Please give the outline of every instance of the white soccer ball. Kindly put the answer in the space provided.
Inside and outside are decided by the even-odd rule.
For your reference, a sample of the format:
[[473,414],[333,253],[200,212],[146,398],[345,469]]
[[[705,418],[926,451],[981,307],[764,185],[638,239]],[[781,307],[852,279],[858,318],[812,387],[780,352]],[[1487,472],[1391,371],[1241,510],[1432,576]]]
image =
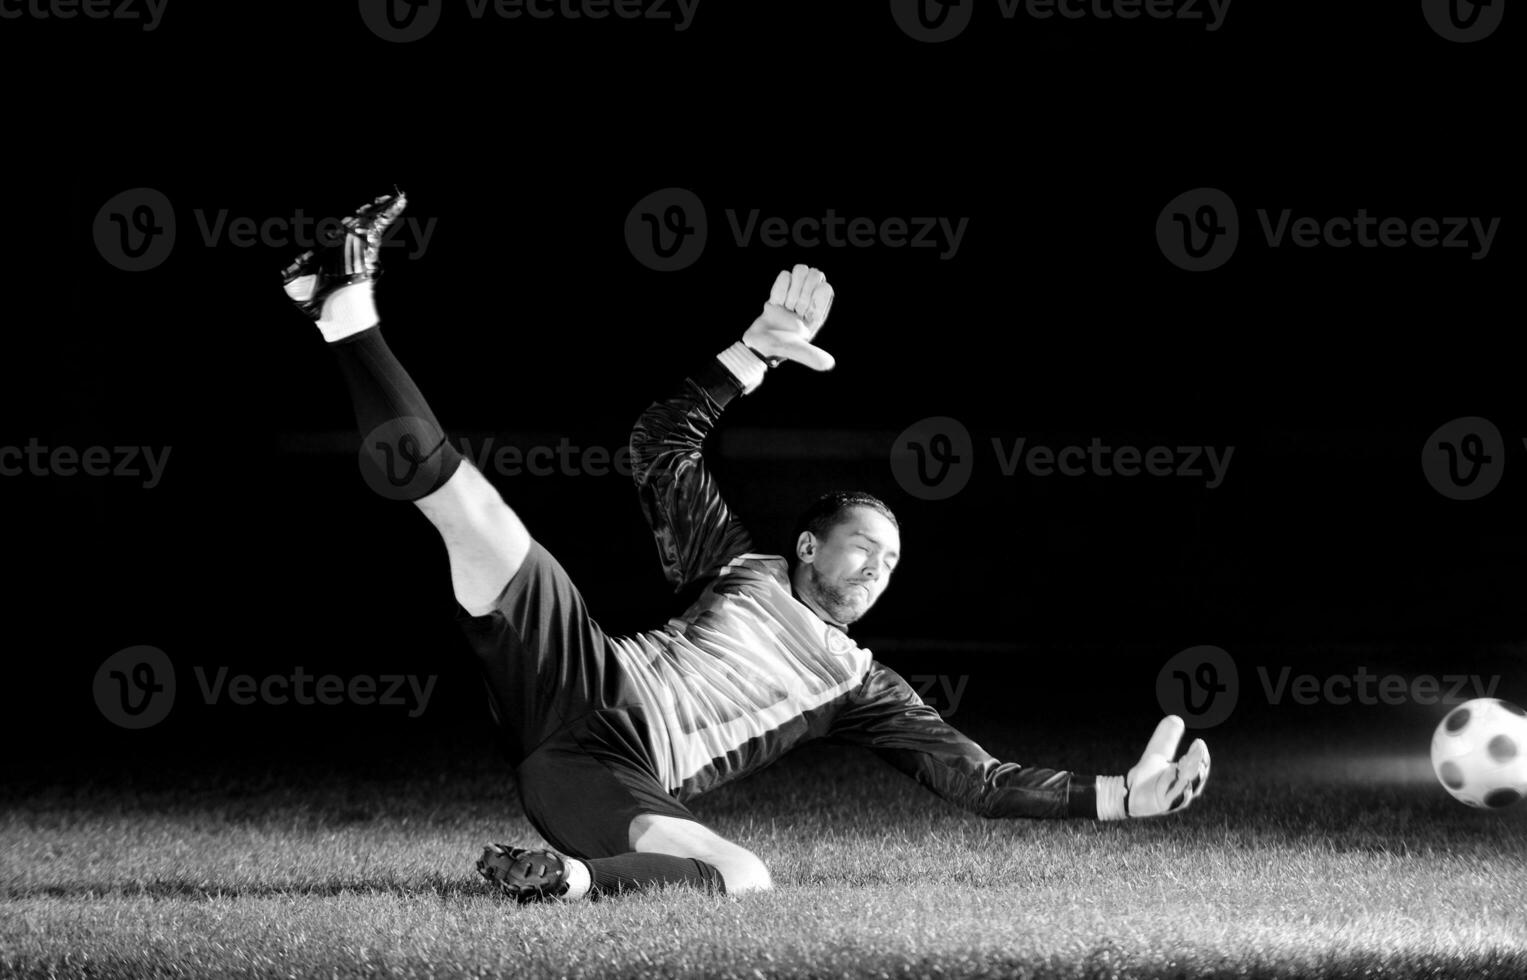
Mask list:
[[1481,698],[1463,703],[1449,712],[1436,729],[1431,744],[1431,757],[1435,774],[1449,794],[1466,804],[1486,808],[1504,808],[1527,796],[1527,712],[1517,705],[1497,699]]

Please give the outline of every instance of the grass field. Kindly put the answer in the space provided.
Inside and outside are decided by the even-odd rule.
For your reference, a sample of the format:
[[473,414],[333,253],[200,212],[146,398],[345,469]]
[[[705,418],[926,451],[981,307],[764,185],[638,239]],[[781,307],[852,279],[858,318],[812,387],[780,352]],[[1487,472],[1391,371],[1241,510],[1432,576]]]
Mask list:
[[[987,821],[956,811],[859,750],[809,746],[767,771],[696,802],[698,815],[765,858],[777,883],[771,894],[715,899],[681,890],[572,905],[513,906],[488,893],[471,866],[487,840],[534,840],[498,760],[487,750],[411,754],[328,770],[321,764],[191,771],[147,770],[64,787],[36,778],[9,782],[0,827],[0,973],[8,977],[325,977],[336,976],[695,977],[1242,976],[1527,977],[1527,807],[1482,814],[1450,801],[1437,787],[1422,756],[1396,754],[1388,734],[1356,728],[1295,739],[1248,731],[1209,733],[1216,760],[1206,796],[1178,818],[1103,825],[1088,821]],[[1146,733],[1032,746],[1028,755],[1078,767],[1135,753]],[[1017,747],[989,737],[983,741],[1000,755]]]

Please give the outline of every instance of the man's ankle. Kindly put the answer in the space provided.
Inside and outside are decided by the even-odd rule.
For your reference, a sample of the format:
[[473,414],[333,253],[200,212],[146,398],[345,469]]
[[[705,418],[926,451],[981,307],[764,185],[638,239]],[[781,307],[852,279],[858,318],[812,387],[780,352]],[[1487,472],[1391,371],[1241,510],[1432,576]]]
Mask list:
[[590,869],[583,861],[573,858],[564,856],[566,871],[567,891],[560,897],[566,900],[576,900],[585,897],[590,890],[592,883],[592,875]]
[[339,288],[326,298],[321,316],[317,324],[326,342],[333,343],[376,326],[379,320],[375,306],[373,293],[374,281],[367,279]]

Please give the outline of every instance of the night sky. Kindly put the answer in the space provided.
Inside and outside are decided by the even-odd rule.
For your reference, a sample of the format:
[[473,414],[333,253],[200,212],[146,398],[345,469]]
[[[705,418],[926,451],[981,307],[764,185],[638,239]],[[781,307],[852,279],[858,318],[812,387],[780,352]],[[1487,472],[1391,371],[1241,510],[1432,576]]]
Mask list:
[[[439,673],[437,726],[479,716],[482,696],[457,632],[444,550],[424,517],[366,489],[344,385],[315,329],[285,303],[276,274],[294,254],[295,216],[338,216],[396,184],[411,198],[377,293],[386,336],[453,438],[477,447],[565,447],[555,473],[490,473],[508,502],[575,577],[600,623],[615,633],[657,626],[677,610],[626,476],[587,471],[621,449],[639,412],[743,333],[779,270],[801,261],[824,269],[838,298],[818,343],[839,359],[831,374],[786,365],[726,413],[709,459],[763,550],[782,551],[796,512],[827,489],[862,488],[885,498],[902,522],[904,560],[888,593],[853,634],[905,674],[960,670],[1036,701],[1087,694],[1151,714],[1156,669],[1175,652],[1202,643],[1291,662],[1364,663],[1437,673],[1483,661],[1522,640],[1527,460],[1512,271],[1517,258],[1499,38],[1468,45],[1441,39],[1412,5],[1361,12],[1226,8],[1219,30],[1184,21],[1004,20],[989,2],[960,36],[936,45],[912,39],[881,2],[836,20],[811,3],[700,5],[686,30],[657,20],[476,20],[452,4],[427,38],[388,44],[346,3],[319,21],[293,3],[243,13],[166,9],[161,25],[22,19],[4,27],[37,72],[17,107],[6,208],[10,303],[0,447],[105,448],[130,475],[67,475],[68,459],[4,478],[11,739],[72,755],[128,737],[102,720],[89,694],[96,669],[112,652],[143,643],[166,651],[188,691],[197,665],[232,673]],[[392,715],[223,707],[188,710],[138,745],[157,750],[279,729],[405,724]],[[1195,219],[1203,188],[1233,201],[1240,238],[1219,267],[1192,272],[1174,265],[1157,227]],[[101,229],[129,223],[146,187],[175,226],[155,267],[129,272]],[[955,433],[968,435],[962,490],[944,497],[909,482],[908,441]],[[664,225],[684,201],[688,256],[663,272],[629,229]],[[1439,440],[1477,457],[1496,486],[1476,499],[1438,476]],[[1011,454],[1099,446],[1079,475],[1039,475]],[[1105,450],[1172,460],[1173,475],[1102,475]],[[1335,247],[1328,222],[1366,216],[1368,242]]]

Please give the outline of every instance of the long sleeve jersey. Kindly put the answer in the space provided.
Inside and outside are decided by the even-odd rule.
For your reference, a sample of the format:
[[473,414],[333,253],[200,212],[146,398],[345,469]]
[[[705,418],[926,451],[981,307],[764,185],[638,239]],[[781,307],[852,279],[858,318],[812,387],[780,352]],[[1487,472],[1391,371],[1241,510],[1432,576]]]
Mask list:
[[808,739],[823,737],[864,746],[939,796],[966,809],[990,817],[1096,816],[1095,777],[999,760],[947,723],[901,677],[794,596],[785,557],[758,552],[745,528],[729,508],[703,459],[702,446],[728,402],[741,393],[740,385],[718,361],[687,379],[676,396],[652,404],[636,423],[630,442],[634,480],[667,578],[677,591],[699,590],[689,609],[660,628],[610,640],[631,697],[645,705],[645,735],[661,781],[682,801],[761,768]]

